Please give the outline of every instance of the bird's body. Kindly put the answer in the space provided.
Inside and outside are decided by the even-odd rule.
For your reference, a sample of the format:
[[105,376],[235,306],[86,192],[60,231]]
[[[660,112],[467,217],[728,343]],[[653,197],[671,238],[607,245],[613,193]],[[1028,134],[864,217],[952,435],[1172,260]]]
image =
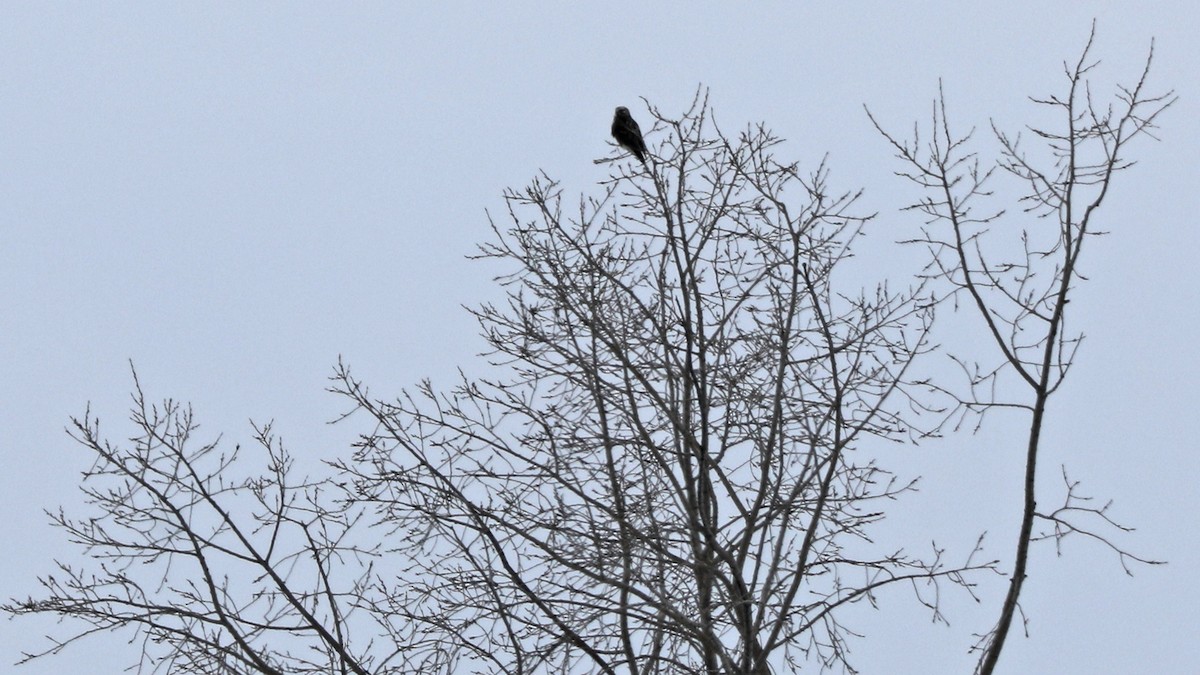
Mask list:
[[611,129],[612,135],[618,144],[631,152],[645,165],[647,149],[638,124],[631,116],[628,109],[622,106],[616,108]]

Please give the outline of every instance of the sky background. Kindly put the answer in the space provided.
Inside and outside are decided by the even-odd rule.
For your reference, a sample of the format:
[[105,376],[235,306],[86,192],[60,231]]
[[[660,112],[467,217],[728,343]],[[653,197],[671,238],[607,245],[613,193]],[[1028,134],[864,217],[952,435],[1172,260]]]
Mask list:
[[[1036,549],[1023,598],[1031,637],[1014,633],[1000,663],[1003,673],[1193,673],[1200,636],[1200,593],[1197,589],[1200,457],[1195,442],[1198,213],[1200,137],[1200,11],[1191,3],[935,3],[853,2],[818,10],[784,2],[732,7],[713,3],[455,3],[0,3],[0,573],[0,598],[36,593],[35,576],[73,552],[47,524],[42,508],[78,507],[77,481],[90,459],[62,430],[89,403],[117,439],[128,407],[132,359],[150,398],[172,397],[193,403],[204,432],[243,442],[252,436],[248,420],[270,421],[295,453],[316,459],[341,455],[353,429],[327,425],[345,406],[323,389],[339,355],[382,394],[429,376],[445,383],[459,365],[478,368],[476,327],[462,307],[497,297],[489,266],[464,259],[489,233],[484,209],[500,210],[502,189],[522,186],[540,170],[562,181],[568,195],[592,191],[608,170],[591,160],[611,155],[607,127],[617,104],[644,120],[643,96],[669,114],[682,112],[702,83],[723,128],[764,121],[789,142],[779,153],[811,167],[829,152],[835,185],[866,187],[865,206],[881,214],[871,236],[892,240],[913,233],[914,220],[897,212],[914,194],[890,173],[899,167],[862,112],[864,102],[896,131],[927,118],[940,77],[958,126],[1018,128],[1037,114],[1026,97],[1061,91],[1063,59],[1075,59],[1097,17],[1101,82],[1135,80],[1152,36],[1158,39],[1153,85],[1177,90],[1182,100],[1162,118],[1161,141],[1134,145],[1139,167],[1118,178],[1099,225],[1113,233],[1085,251],[1086,283],[1072,304],[1073,324],[1088,334],[1076,368],[1051,405],[1042,478],[1051,496],[1058,465],[1065,462],[1089,494],[1114,498],[1116,517],[1140,529],[1122,542],[1170,564],[1125,576],[1114,558],[1096,546],[1074,541],[1058,559],[1049,545]],[[980,433],[902,450],[895,468],[927,477],[923,491],[896,509],[893,535],[963,547],[987,529],[991,553],[1009,564],[1016,526],[1024,429],[1017,419],[996,418]],[[866,673],[967,673],[972,633],[989,629],[1005,587],[997,578],[976,603],[951,604],[948,627],[935,625],[902,592],[884,598],[882,612],[862,614],[854,662]],[[136,655],[123,641],[101,636],[17,673],[119,673]],[[0,673],[53,628],[53,622],[25,619],[0,623]]]

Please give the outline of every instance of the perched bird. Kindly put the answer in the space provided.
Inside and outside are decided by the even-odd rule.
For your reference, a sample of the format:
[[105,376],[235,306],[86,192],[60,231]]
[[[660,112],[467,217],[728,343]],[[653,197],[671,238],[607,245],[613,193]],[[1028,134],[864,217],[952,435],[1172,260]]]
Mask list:
[[616,108],[610,132],[618,144],[631,152],[645,165],[647,149],[639,125],[631,116],[627,108],[622,106]]

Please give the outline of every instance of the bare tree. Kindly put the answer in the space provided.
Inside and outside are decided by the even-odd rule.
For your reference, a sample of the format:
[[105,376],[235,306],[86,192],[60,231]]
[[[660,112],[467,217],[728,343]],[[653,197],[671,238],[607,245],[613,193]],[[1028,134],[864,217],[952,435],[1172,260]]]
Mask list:
[[937,614],[940,583],[970,584],[964,573],[989,567],[970,558],[949,565],[936,549],[924,558],[873,546],[866,531],[884,517],[883,504],[910,489],[858,447],[909,433],[907,368],[926,350],[933,308],[923,289],[836,288],[833,272],[848,259],[867,218],[852,211],[857,194],[832,190],[824,163],[807,173],[773,158],[781,141],[760,125],[730,137],[716,129],[703,99],[679,120],[652,109],[658,141],[652,170],[619,164],[599,197],[571,201],[547,176],[506,195],[509,210],[480,255],[505,266],[506,302],[475,309],[497,376],[464,380],[446,394],[427,384],[394,400],[377,399],[343,367],[334,386],[376,425],[344,470],[357,476],[360,499],[373,503],[404,546],[390,553],[426,581],[396,588],[387,608],[406,626],[424,622],[429,631],[393,635],[406,651],[438,653],[446,667],[466,658],[497,672],[763,673],[802,660],[849,668],[845,646],[852,633],[841,623],[842,609],[896,584],[907,586]]
[[[1035,146],[1031,154],[1020,135],[1003,131],[993,120],[991,130],[1000,147],[999,158],[988,166],[970,149],[971,133],[952,132],[942,94],[935,103],[928,141],[903,141],[885,131],[872,116],[872,121],[908,167],[900,174],[920,187],[926,195],[909,207],[928,218],[920,236],[908,242],[929,250],[928,277],[949,288],[948,297],[975,309],[998,354],[991,366],[955,358],[966,377],[965,391],[940,388],[955,398],[950,417],[958,419],[1003,407],[1024,410],[1029,416],[1020,527],[1008,589],[995,626],[975,645],[981,654],[977,672],[990,675],[994,670],[1019,607],[1032,542],[1049,538],[1060,545],[1067,536],[1084,535],[1114,551],[1128,574],[1130,562],[1156,563],[1126,551],[1112,537],[1128,529],[1110,518],[1108,504],[1098,507],[1080,493],[1064,466],[1060,472],[1067,490],[1060,505],[1052,511],[1038,510],[1038,463],[1047,403],[1065,380],[1084,335],[1067,328],[1068,305],[1082,276],[1080,259],[1085,241],[1101,234],[1093,219],[1108,194],[1115,174],[1132,166],[1127,145],[1140,136],[1151,136],[1158,116],[1177,99],[1171,91],[1154,96],[1146,91],[1153,57],[1153,43],[1139,78],[1132,87],[1119,86],[1109,102],[1097,100],[1089,79],[1098,63],[1091,57],[1095,25],[1077,61],[1064,64],[1065,92],[1032,101],[1056,113],[1056,127],[1029,127]],[[990,180],[997,169],[1017,179],[1023,188],[1020,215],[1006,217],[1004,209],[989,209]],[[1004,249],[1018,242],[1016,255],[1005,255]]]
[[366,646],[351,646],[354,606],[370,577],[371,552],[347,541],[358,516],[327,498],[337,487],[330,481],[296,480],[288,454],[266,425],[255,429],[256,451],[263,457],[264,473],[240,479],[235,476],[244,464],[240,447],[225,455],[216,441],[200,443],[193,438],[198,427],[189,408],[171,400],[152,406],[145,397],[136,377],[131,418],[137,430],[126,446],[110,444],[100,433],[100,421],[89,412],[71,423],[70,435],[96,456],[80,487],[93,515],[73,519],[61,511],[49,514],[51,521],[93,560],[89,569],[59,562],[57,572],[42,577],[43,598],[12,601],[2,609],[13,614],[47,613],[69,618],[87,627],[41,651],[26,654],[24,661],[58,652],[91,634],[131,629],[131,641],[142,645],[138,672],[207,673],[377,673],[359,658]]
[[[43,596],[6,604],[8,613],[53,613],[85,626],[31,659],[97,632],[133,629],[142,649],[141,670],[184,673],[723,673],[764,674],[809,665],[852,672],[850,607],[902,590],[942,622],[941,603],[950,586],[972,596],[980,574],[995,570],[973,534],[959,553],[881,548],[872,537],[893,502],[916,484],[888,469],[888,447],[938,430],[939,415],[1017,404],[1032,412],[1026,516],[1056,525],[1050,536],[1097,532],[1074,517],[1106,513],[1079,503],[1073,486],[1063,509],[1039,516],[1032,499],[1037,440],[1046,400],[1064,376],[1078,339],[1065,337],[1063,313],[1083,238],[1114,172],[1128,165],[1117,153],[1172,100],[1125,90],[1128,113],[1103,113],[1074,91],[1089,68],[1080,60],[1069,99],[1044,102],[1068,110],[1067,134],[1038,134],[1068,158],[1050,174],[1037,173],[1005,135],[1003,168],[1030,182],[1033,213],[1061,220],[1059,244],[1027,248],[1023,264],[988,263],[982,234],[997,216],[972,213],[988,175],[952,133],[939,103],[930,150],[893,140],[914,181],[939,193],[915,206],[933,219],[919,241],[933,252],[931,268],[902,288],[847,272],[871,215],[858,212],[856,191],[833,188],[825,161],[806,167],[777,159],[783,142],[760,124],[729,135],[716,126],[703,91],[679,118],[649,107],[648,162],[612,161],[596,195],[573,198],[545,174],[505,196],[506,208],[477,256],[498,269],[505,300],[472,309],[490,349],[483,378],[466,376],[447,390],[426,382],[397,396],[376,396],[340,362],[329,386],[364,430],[355,448],[322,479],[302,479],[268,426],[256,430],[256,447],[265,469],[247,478],[240,449],[222,455],[219,439],[197,445],[191,411],[172,401],[151,407],[137,385],[129,443],[106,442],[90,412],[72,426],[75,438],[97,457],[82,486],[94,516],[52,518],[93,560],[88,570],[65,564],[43,579]],[[912,374],[931,353],[934,311],[946,298],[971,297],[1007,364],[973,378],[948,412],[930,402],[955,388]],[[1018,561],[1000,623],[983,653],[994,664],[1015,608],[1033,527],[1023,528]],[[1009,371],[1033,388],[1034,404],[1008,403],[976,394]],[[1035,263],[1054,270],[1050,291],[1036,291]],[[1051,329],[1033,345],[1017,334],[1038,321]],[[1081,159],[1080,147],[1099,143],[1108,164]]]

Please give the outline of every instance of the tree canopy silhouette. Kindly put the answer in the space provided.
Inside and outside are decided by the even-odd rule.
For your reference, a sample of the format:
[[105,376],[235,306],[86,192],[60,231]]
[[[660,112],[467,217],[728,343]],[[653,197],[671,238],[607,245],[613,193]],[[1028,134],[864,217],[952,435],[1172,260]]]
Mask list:
[[[1090,44],[1068,73],[1068,92],[1037,101],[1062,113],[1061,128],[1033,130],[1050,153],[1048,167],[1028,158],[1021,140],[995,127],[1002,152],[993,166],[970,149],[970,135],[955,135],[940,97],[926,141],[899,139],[874,120],[922,193],[911,208],[929,220],[909,242],[928,250],[929,266],[901,283],[849,265],[873,216],[860,208],[858,187],[835,186],[828,164],[781,161],[785,144],[761,123],[727,134],[716,125],[704,89],[679,116],[649,106],[648,164],[616,159],[595,191],[576,196],[546,174],[508,193],[477,256],[499,266],[504,300],[471,309],[489,348],[484,376],[378,396],[340,362],[329,385],[363,431],[355,447],[318,478],[302,477],[269,426],[257,427],[253,446],[224,451],[219,440],[198,441],[192,411],[172,400],[152,405],[136,380],[130,440],[110,443],[91,411],[73,421],[72,435],[96,457],[82,484],[87,514],[51,513],[53,523],[87,554],[88,564],[62,562],[42,579],[42,595],[6,604],[10,614],[54,613],[82,628],[28,658],[54,653],[95,632],[133,630],[144,671],[209,673],[771,673],[805,666],[852,670],[847,609],[885,594],[909,597],[938,619],[951,589],[970,596],[1001,572],[975,532],[958,551],[930,544],[919,532],[901,548],[880,546],[871,535],[916,481],[890,464],[894,444],[958,429],[964,417],[1006,405],[1029,413],[1021,526],[1007,593],[996,625],[978,644],[981,672],[993,671],[1017,608],[1032,541],[1083,534],[1105,543],[1125,562],[1152,562],[1121,549],[1106,511],[1082,502],[1073,482],[1058,510],[1036,507],[1038,443],[1048,400],[1065,377],[1079,342],[1064,326],[1081,250],[1131,140],[1148,133],[1174,96],[1145,93],[1146,75],[1102,106],[1087,88]],[[936,313],[961,302],[977,311],[979,335],[996,346],[998,366],[964,362],[966,386],[918,374],[920,363],[946,357],[934,339]],[[1059,223],[1056,232],[1022,226],[997,233],[1023,241],[1023,256],[996,259],[987,236],[1005,208],[987,206],[995,167],[1024,181],[1021,218]]]

